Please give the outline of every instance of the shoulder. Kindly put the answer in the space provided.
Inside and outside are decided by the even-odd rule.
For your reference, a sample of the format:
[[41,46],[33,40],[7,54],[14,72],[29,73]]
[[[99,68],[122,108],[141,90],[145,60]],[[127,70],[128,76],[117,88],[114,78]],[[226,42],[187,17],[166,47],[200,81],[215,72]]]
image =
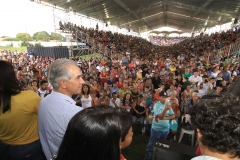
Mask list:
[[19,95],[18,93],[19,97],[28,97],[28,99],[31,98],[35,98],[42,99],[36,94],[38,93],[36,93],[31,90],[27,90],[25,91],[21,91]]

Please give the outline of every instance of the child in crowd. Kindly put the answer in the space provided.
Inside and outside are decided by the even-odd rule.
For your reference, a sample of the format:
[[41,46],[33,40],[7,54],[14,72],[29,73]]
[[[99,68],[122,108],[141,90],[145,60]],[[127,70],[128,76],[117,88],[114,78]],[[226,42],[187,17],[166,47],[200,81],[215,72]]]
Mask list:
[[[123,149],[127,147],[131,144],[132,140],[133,133],[132,128],[132,119],[131,115],[127,112],[124,112],[120,114],[121,128],[121,138],[120,149]],[[124,156],[121,153],[121,157],[120,160],[126,160]]]

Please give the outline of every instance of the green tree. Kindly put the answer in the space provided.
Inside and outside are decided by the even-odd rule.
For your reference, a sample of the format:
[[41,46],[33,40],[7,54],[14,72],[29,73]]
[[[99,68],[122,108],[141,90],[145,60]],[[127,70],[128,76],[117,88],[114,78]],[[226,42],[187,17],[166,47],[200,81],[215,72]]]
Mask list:
[[40,40],[45,41],[49,41],[51,38],[49,34],[45,31],[39,31],[41,32],[37,32],[33,34],[33,39],[39,41]]
[[52,32],[51,35],[51,40],[56,40],[61,41],[65,38],[60,34]]
[[27,33],[18,33],[16,36],[16,38],[22,41],[31,41],[32,39],[31,35],[30,35]]

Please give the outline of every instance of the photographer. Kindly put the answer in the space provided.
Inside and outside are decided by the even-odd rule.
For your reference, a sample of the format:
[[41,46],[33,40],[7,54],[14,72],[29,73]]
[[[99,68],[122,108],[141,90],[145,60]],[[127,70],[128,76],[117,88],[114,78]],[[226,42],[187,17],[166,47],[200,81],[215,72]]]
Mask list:
[[152,122],[152,125],[150,138],[146,149],[145,156],[145,160],[150,160],[152,156],[153,148],[154,143],[156,138],[165,140],[169,133],[169,129],[170,125],[169,120],[174,119],[175,117],[175,115],[173,111],[169,101],[167,101],[167,95],[165,92],[161,92],[159,93],[160,99],[159,97],[159,102],[155,103],[154,107],[153,108],[154,114],[154,118]]

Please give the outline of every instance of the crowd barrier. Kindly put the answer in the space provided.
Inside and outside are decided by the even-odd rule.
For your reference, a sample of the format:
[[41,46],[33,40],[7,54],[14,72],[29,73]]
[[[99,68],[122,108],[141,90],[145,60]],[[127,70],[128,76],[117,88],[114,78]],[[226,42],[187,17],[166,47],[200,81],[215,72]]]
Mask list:
[[224,47],[218,50],[216,56],[215,54],[214,60],[211,60],[211,63],[222,61],[220,62],[225,62],[225,61],[229,59],[227,58],[234,56],[235,59],[239,59],[240,45],[240,41],[236,41],[238,42],[233,43],[230,45]]
[[[86,33],[71,25],[68,25],[68,22],[60,18],[55,15],[54,15],[58,20],[62,22],[62,26],[58,26],[61,27],[63,32],[64,33],[71,34],[71,40],[69,41],[74,41],[78,43],[79,42],[89,44],[87,45],[93,47],[94,52],[96,52],[100,53],[109,57],[111,57],[113,50],[109,48],[106,44],[107,42],[104,43],[104,39],[102,37],[103,41],[101,42],[100,42],[94,38],[89,35],[89,31],[86,32]],[[81,48],[78,49],[81,50]]]

